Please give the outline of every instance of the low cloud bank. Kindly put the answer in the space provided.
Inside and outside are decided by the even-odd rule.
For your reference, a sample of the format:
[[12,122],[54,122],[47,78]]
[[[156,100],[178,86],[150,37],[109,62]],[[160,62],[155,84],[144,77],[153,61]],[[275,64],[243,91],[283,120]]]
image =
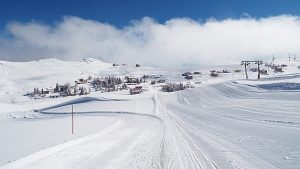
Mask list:
[[144,65],[163,66],[199,65],[212,64],[220,64],[235,60],[268,57],[273,53],[291,48],[300,44],[300,20],[299,16],[284,15],[258,19],[252,18],[231,19],[219,20],[210,19],[204,22],[200,22],[187,18],[176,18],[169,20],[164,23],[158,23],[154,19],[146,17],[140,20],[133,21],[123,28],[117,28],[112,25],[92,20],[88,20],[76,17],[64,17],[62,21],[49,25],[37,22],[23,23],[15,22],[9,23],[6,27],[5,33],[0,34],[0,60],[23,61],[40,59],[45,58],[56,58],[66,60],[79,60],[83,58],[90,57],[98,58],[107,61],[121,63],[140,63]]

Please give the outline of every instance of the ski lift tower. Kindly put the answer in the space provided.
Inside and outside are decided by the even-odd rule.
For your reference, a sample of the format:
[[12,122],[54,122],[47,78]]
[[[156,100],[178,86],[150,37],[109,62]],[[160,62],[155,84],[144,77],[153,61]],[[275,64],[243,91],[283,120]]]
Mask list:
[[245,69],[245,75],[246,79],[248,79],[247,68],[248,65],[250,65],[250,61],[241,61],[241,65],[244,65]]
[[251,62],[253,62],[258,65],[258,70],[257,68],[258,74],[258,79],[260,79],[260,65],[264,64],[263,63],[262,61],[241,61],[241,65],[244,65],[245,67],[245,73],[246,79],[248,79],[247,66],[250,65]]
[[260,79],[260,65],[264,64],[263,63],[262,61],[255,61],[255,64],[259,65],[258,66],[258,70],[257,68],[258,72],[258,79]]

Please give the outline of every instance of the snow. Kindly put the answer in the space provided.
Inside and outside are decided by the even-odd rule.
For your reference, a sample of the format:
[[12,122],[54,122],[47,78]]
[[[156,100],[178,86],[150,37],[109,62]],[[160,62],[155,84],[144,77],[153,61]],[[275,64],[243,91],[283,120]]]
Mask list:
[[[161,143],[162,131],[162,124],[160,120],[154,117],[149,116],[129,115],[124,114],[113,116],[118,119],[118,120],[108,127],[101,130],[93,134],[60,144],[52,147],[32,154],[5,166],[2,168],[81,168],[97,168],[101,166],[104,168],[131,168],[131,165],[137,165],[143,168],[146,168],[151,165],[151,158],[157,156],[154,148],[158,147]],[[145,121],[150,125],[143,125]],[[133,159],[128,162],[127,158]],[[106,119],[102,119],[101,122]]]
[[[299,165],[300,149],[298,144],[300,139],[299,130],[300,124],[299,107],[300,109],[299,100],[300,98],[298,92],[293,93],[289,93],[289,97],[293,98],[293,100],[285,99],[287,93],[261,92],[251,87],[233,83],[222,83],[200,88],[194,89],[181,92],[172,97],[167,97],[166,110],[167,114],[176,120],[183,133],[189,133],[185,140],[193,142],[203,152],[193,149],[196,156],[201,161],[206,161],[207,165],[203,168],[213,168],[214,165],[218,168],[298,168]],[[286,156],[290,156],[290,161],[281,160]],[[195,168],[197,167],[185,166],[182,168]],[[208,155],[207,160],[201,160],[201,158],[206,158]]]
[[[256,79],[257,72],[249,72],[249,80],[244,80],[243,71],[236,74],[233,70],[244,68],[239,65],[229,65],[213,67],[191,68],[161,68],[141,67],[137,68],[133,65],[113,67],[111,63],[107,63],[91,58],[87,58],[80,62],[70,62],[51,59],[27,62],[10,62],[0,61],[0,71],[4,72],[0,80],[0,168],[6,169],[23,168],[29,169],[42,168],[58,168],[63,169],[76,168],[80,169],[87,168],[150,168],[157,169],[181,168],[185,169],[202,168],[267,168],[288,168],[297,169],[300,165],[300,94],[300,75],[299,62],[283,60],[276,60],[276,64],[287,64],[282,73],[275,73],[269,69],[269,75],[262,75],[262,79]],[[188,82],[197,87],[177,92],[169,93],[161,93],[159,84],[153,85],[146,83],[142,84],[144,92],[138,95],[129,95],[127,90],[112,92],[93,92],[89,95],[52,98],[31,99],[24,95],[35,87],[48,87],[53,86],[57,83],[63,84],[81,78],[110,75],[117,76],[130,76],[157,75],[169,82],[178,82],[188,83],[180,74],[188,71],[192,72],[197,71],[201,72]],[[223,73],[216,77],[209,76],[209,70],[219,70],[228,69],[232,73]],[[71,134],[71,115],[72,105],[74,109],[75,134]]]
[[59,144],[84,136],[88,134],[92,134],[103,128],[106,128],[107,126],[115,124],[118,120],[114,118],[110,118],[101,116],[87,117],[75,117],[75,133],[73,136],[71,133],[71,117],[63,116],[58,118],[42,117],[31,119],[9,119],[5,121],[1,121],[0,128],[0,135],[1,139],[0,142],[1,148],[0,163],[3,164],[7,163],[8,161],[12,161],[48,147],[50,147]]

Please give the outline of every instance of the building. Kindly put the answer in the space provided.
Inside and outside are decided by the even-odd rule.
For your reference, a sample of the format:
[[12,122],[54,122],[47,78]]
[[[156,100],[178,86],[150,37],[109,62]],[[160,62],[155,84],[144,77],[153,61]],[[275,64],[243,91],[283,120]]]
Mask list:
[[129,90],[130,94],[131,95],[138,94],[142,93],[142,86],[137,86],[133,88],[132,88]]
[[192,75],[189,75],[185,76],[185,80],[186,79],[190,80],[194,78],[193,77]]
[[80,80],[79,78],[76,82],[75,80],[75,84],[82,84],[87,83],[87,80],[82,78]]

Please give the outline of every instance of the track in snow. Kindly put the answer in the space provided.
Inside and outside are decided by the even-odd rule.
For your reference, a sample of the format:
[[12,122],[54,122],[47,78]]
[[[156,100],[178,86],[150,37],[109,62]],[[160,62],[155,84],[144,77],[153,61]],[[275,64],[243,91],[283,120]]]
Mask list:
[[209,86],[165,95],[161,94],[157,96],[157,106],[159,115],[164,121],[166,128],[166,132],[164,146],[163,164],[165,168],[264,168],[268,169],[273,168],[299,168],[300,164],[300,148],[299,144],[300,138],[300,105],[299,103],[300,97],[298,92],[275,92],[263,91],[253,87],[229,82]]

